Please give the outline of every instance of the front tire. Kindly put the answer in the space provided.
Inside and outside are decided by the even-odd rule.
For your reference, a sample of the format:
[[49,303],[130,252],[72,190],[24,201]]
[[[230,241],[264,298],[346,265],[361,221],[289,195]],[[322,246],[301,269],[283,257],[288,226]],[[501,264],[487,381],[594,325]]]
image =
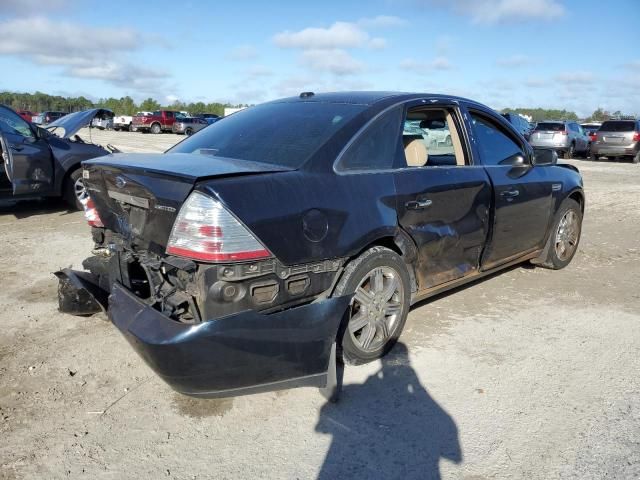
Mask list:
[[335,290],[335,296],[353,295],[342,329],[341,348],[342,359],[345,363],[356,365],[367,363],[382,357],[391,349],[396,342],[405,324],[410,305],[411,293],[410,279],[406,264],[398,254],[387,248],[377,246],[369,249],[348,264]]
[[185,134],[187,136],[191,136],[193,134],[193,130],[191,128],[187,128],[189,129],[186,129]]
[[576,253],[581,235],[581,229],[583,216],[580,205],[574,199],[568,198],[564,200],[556,214],[552,230],[543,254],[541,260],[536,263],[546,268],[557,270],[566,267],[571,261]]

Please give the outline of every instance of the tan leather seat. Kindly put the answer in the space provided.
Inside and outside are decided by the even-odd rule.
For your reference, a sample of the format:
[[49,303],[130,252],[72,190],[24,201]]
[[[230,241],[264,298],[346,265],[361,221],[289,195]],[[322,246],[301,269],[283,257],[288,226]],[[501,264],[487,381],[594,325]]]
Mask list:
[[422,137],[412,136],[404,136],[403,138],[404,148],[407,165],[411,167],[421,167],[427,164],[428,157],[428,153]]

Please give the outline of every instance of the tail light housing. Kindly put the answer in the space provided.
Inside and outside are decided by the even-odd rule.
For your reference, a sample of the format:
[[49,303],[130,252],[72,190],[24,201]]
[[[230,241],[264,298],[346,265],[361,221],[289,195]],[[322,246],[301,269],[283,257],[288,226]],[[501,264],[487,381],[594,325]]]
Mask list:
[[101,220],[95,205],[91,197],[88,197],[80,202],[83,204],[85,218],[87,219],[89,225],[93,227],[105,227]]
[[633,141],[636,142],[640,141],[640,132],[634,132],[633,137]]
[[167,254],[174,255],[207,262],[238,261],[258,259],[271,257],[271,254],[247,228],[228,210],[218,201],[202,193],[195,191],[187,199],[181,208],[174,223],[166,249]]

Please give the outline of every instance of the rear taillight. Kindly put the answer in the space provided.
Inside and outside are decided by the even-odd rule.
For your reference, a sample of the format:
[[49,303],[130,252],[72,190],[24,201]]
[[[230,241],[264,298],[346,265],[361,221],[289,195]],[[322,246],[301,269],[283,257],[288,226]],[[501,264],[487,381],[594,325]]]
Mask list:
[[632,141],[636,142],[640,141],[640,132],[634,132],[633,136],[633,140]]
[[81,201],[82,205],[83,203],[85,217],[91,227],[104,227],[93,201],[90,197],[88,197]]
[[219,202],[199,192],[193,192],[182,206],[174,223],[169,239],[166,250],[168,254],[186,257],[197,260],[214,262],[223,261],[238,261],[271,257],[270,253],[241,222],[237,219]]
[[594,142],[597,140],[597,134],[595,133],[591,133],[593,134],[589,134],[590,139],[593,143]]
[[562,130],[564,131],[557,132],[563,135],[568,135],[568,131],[566,130]]

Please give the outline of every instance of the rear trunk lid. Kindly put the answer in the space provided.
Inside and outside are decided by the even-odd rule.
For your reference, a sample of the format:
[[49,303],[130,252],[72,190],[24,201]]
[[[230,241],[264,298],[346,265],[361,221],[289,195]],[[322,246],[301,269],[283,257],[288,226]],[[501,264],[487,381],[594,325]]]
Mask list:
[[160,254],[164,253],[170,232],[179,209],[198,181],[231,176],[263,174],[291,170],[287,167],[199,154],[172,153],[168,154],[115,154],[84,162],[83,178],[91,197],[106,228],[119,234],[133,250],[146,250]]

